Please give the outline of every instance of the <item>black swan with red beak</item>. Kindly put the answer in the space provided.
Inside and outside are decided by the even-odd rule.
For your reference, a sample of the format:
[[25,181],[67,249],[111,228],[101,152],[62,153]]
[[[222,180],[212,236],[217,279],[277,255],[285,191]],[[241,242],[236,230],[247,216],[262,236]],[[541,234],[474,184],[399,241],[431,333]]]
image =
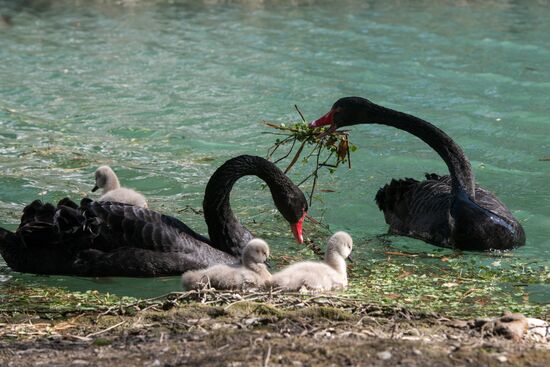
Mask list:
[[244,155],[230,159],[217,169],[208,182],[203,203],[204,214],[210,238],[202,236],[177,219],[145,208],[114,202],[95,202],[84,198],[79,206],[68,199],[63,199],[56,206],[36,200],[24,208],[20,224],[15,233],[0,228],[0,252],[10,268],[16,271],[43,274],[61,274],[95,276],[143,276],[178,275],[188,270],[203,268],[218,264],[226,264],[238,262],[244,247],[254,236],[235,217],[230,206],[230,193],[235,182],[243,176],[255,175],[267,183],[277,209],[290,224],[296,242],[303,243],[302,224],[308,208],[305,196],[274,164],[260,157]]
[[435,245],[463,250],[485,251],[490,250],[506,250],[525,245],[525,234],[523,228],[503,203],[492,193],[476,185],[470,163],[461,148],[444,132],[425,120],[375,104],[368,100],[360,97],[346,97],[337,101],[328,113],[311,123],[310,127],[328,126],[333,131],[342,127],[359,124],[379,124],[391,126],[408,132],[418,137],[436,151],[445,162],[449,170],[450,176],[442,176],[427,173],[425,181],[419,181],[409,178],[393,180],[378,191],[375,199],[378,206],[384,214],[390,233],[414,237]]

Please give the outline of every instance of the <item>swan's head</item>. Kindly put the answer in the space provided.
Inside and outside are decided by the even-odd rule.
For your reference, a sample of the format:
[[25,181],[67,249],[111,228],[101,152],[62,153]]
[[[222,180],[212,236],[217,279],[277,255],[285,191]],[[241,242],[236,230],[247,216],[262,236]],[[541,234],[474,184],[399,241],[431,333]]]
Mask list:
[[338,253],[340,255],[345,259],[349,257],[352,251],[353,245],[353,241],[350,235],[344,231],[340,231],[332,235],[328,241],[327,253],[334,252]]
[[284,218],[287,220],[290,225],[293,235],[297,243],[303,243],[303,237],[302,230],[303,222],[307,214],[308,208],[308,204],[305,196],[301,190],[288,179],[288,184],[271,190],[275,205]]
[[243,251],[242,256],[242,264],[262,264],[266,263],[268,259],[270,254],[270,250],[268,245],[263,239],[255,238],[248,242]]
[[364,98],[358,97],[344,97],[335,102],[330,111],[318,119],[313,121],[309,125],[309,127],[319,127],[329,125],[329,131],[333,131],[341,127],[353,125],[368,122],[368,119],[377,117],[379,106]]
[[91,192],[94,192],[100,188],[107,188],[112,189],[117,188],[118,184],[118,179],[114,171],[108,166],[104,165],[99,167],[95,172],[95,185]]

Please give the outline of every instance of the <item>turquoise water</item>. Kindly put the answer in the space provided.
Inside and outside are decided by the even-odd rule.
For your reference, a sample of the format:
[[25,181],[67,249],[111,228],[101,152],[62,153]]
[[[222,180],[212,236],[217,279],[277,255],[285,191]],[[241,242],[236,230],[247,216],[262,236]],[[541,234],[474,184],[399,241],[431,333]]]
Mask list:
[[[525,226],[528,244],[511,255],[519,260],[544,265],[550,265],[550,161],[539,160],[550,157],[550,4],[545,2],[495,1],[421,1],[412,3],[397,1],[264,1],[174,1],[0,1],[0,13],[12,19],[0,21],[0,225],[15,230],[23,207],[37,197],[54,202],[67,195],[76,199],[92,193],[94,169],[103,163],[113,166],[124,185],[142,191],[156,210],[179,217],[201,233],[207,233],[202,218],[186,208],[200,208],[204,187],[213,170],[228,158],[243,153],[265,155],[275,137],[266,134],[262,121],[288,122],[298,120],[293,107],[296,103],[310,120],[326,112],[337,98],[349,95],[362,95],[380,104],[422,117],[440,126],[461,145],[471,160],[478,182],[498,195]],[[331,230],[348,230],[356,240],[355,254],[360,257],[381,256],[386,243],[377,239],[388,229],[373,200],[376,190],[394,177],[420,177],[425,172],[446,173],[446,167],[434,152],[413,136],[384,126],[355,126],[350,139],[360,148],[352,155],[353,169],[322,176],[318,188],[336,190],[315,200],[310,212],[330,225]],[[254,178],[239,181],[231,200],[242,221],[268,240],[278,254],[299,251],[285,225],[274,217],[271,199]],[[13,273],[0,261],[0,282],[21,279],[82,290],[97,289],[129,295],[152,295],[178,289],[177,277],[154,279],[98,279],[32,276]],[[391,237],[392,246],[398,250],[436,252],[437,248],[409,238]],[[547,286],[539,285],[538,299],[548,303],[550,294]],[[290,176],[299,183],[300,169]],[[486,262],[487,255],[469,255]]]

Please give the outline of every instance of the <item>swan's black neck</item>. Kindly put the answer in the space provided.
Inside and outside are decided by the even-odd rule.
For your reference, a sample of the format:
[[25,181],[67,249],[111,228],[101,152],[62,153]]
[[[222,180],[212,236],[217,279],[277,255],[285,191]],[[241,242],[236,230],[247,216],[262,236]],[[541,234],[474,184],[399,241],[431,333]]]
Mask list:
[[229,160],[217,169],[208,182],[203,203],[204,214],[210,238],[214,247],[240,257],[243,248],[252,237],[249,231],[235,218],[230,206],[230,193],[236,181],[244,176],[254,175],[266,182],[277,206],[277,198],[283,196],[288,192],[290,180],[272,163],[260,157],[244,155]]
[[361,123],[373,123],[391,126],[408,132],[416,136],[426,143],[436,151],[445,162],[449,170],[450,175],[452,179],[452,189],[455,194],[460,191],[464,191],[474,200],[475,196],[474,176],[468,159],[460,147],[444,132],[432,124],[420,118],[384,107],[371,103],[370,108],[364,109],[365,115],[361,117]]

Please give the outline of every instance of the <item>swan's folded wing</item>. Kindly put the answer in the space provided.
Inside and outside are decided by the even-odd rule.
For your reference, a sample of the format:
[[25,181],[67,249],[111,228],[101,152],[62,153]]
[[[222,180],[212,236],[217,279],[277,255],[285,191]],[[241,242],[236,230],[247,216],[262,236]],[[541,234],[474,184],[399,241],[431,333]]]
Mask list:
[[418,181],[410,178],[397,180],[393,180],[379,190],[376,196],[376,201],[380,209],[384,212],[385,220],[390,226],[390,232],[406,235],[432,242],[443,242],[449,233],[448,216],[449,207],[451,202],[451,188],[447,176],[439,176],[432,174],[426,176],[430,179],[423,181]]
[[195,251],[197,245],[207,245],[211,242],[206,238],[195,232],[176,218],[170,217],[145,208],[125,204],[110,202],[88,202],[81,207],[90,231],[97,234],[92,247],[104,250],[127,246],[166,252]]

